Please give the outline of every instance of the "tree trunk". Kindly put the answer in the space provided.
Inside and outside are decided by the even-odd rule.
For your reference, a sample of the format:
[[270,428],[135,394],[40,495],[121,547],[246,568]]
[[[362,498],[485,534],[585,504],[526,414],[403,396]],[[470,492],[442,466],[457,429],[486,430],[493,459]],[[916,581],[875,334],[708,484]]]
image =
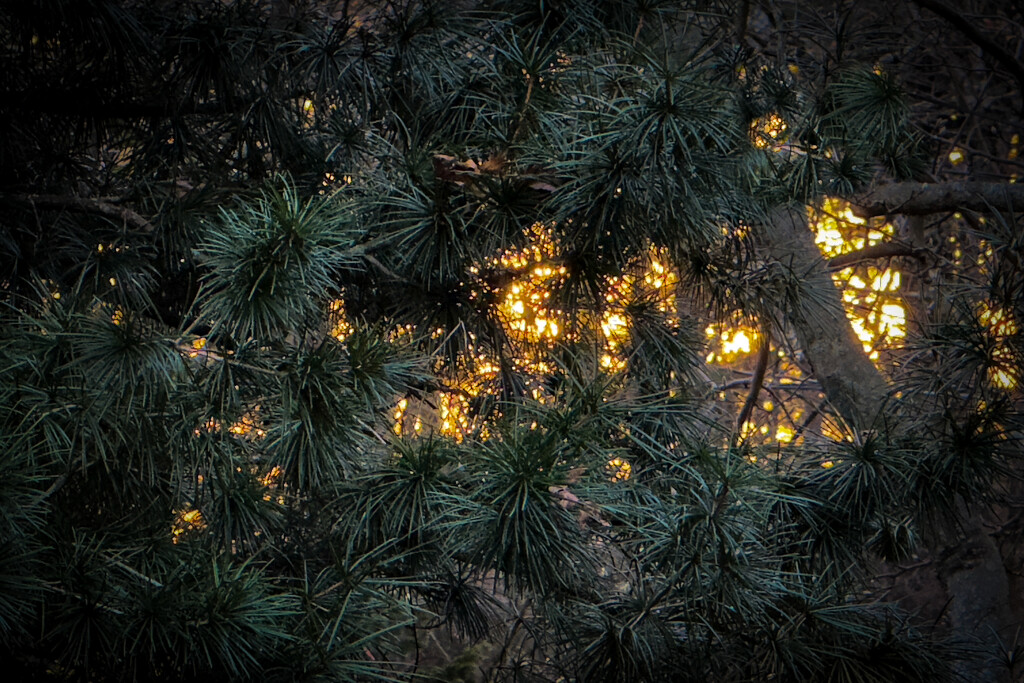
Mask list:
[[[771,212],[766,244],[770,257],[795,273],[801,282],[794,301],[790,302],[790,319],[801,347],[831,405],[854,430],[863,430],[878,426],[876,420],[887,399],[889,385],[864,352],[845,314],[840,290],[831,279],[826,261],[815,244],[804,207],[778,207]],[[996,651],[996,637],[1011,624],[1008,580],[998,550],[982,525],[979,514],[963,511],[964,524],[959,532],[933,539],[930,545],[937,561],[937,571],[949,600],[947,614],[954,637],[964,641],[981,640],[991,644]],[[968,680],[978,683],[1003,683],[1008,679],[1006,669],[993,662],[968,662],[960,672]]]
[[973,638],[987,645],[986,660],[962,663],[958,672],[967,680],[983,683],[1009,683],[1009,670],[995,659],[1000,647],[1000,640],[1014,634],[1005,632],[1014,620],[1010,610],[1009,582],[1000,552],[981,522],[980,515],[976,514],[966,521],[960,533],[943,539],[941,544],[937,544],[938,576],[944,587],[949,601],[947,613],[950,624],[956,635],[968,640]]
[[771,213],[767,247],[773,259],[792,271],[799,279],[800,284],[795,301],[790,302],[790,319],[804,353],[832,406],[854,430],[870,429],[887,396],[886,382],[864,352],[844,311],[840,290],[833,282],[825,261],[815,243],[808,227],[806,213],[802,207],[779,207]]

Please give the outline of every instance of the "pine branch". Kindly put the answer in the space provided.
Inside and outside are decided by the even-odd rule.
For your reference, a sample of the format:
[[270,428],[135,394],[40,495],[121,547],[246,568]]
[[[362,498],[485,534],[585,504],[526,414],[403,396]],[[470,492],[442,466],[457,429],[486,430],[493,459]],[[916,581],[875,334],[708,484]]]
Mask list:
[[[244,114],[259,101],[260,97],[238,97],[225,95],[213,101],[174,100],[151,95],[145,99],[123,100],[111,93],[97,92],[91,88],[63,88],[46,85],[22,90],[6,90],[0,93],[0,100],[6,108],[60,116],[118,120],[165,118],[187,116],[222,116],[226,114]],[[313,95],[307,88],[294,87],[286,91],[275,94],[277,101],[283,102]]]
[[735,41],[738,46],[743,46],[746,35],[749,20],[750,0],[742,0],[736,15],[735,34]]

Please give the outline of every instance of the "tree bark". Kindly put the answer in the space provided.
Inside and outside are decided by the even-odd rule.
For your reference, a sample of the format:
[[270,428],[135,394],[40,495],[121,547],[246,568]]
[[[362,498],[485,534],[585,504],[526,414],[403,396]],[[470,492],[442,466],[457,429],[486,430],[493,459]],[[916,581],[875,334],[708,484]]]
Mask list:
[[861,218],[891,214],[920,215],[962,210],[983,212],[1024,210],[1024,184],[964,181],[962,182],[932,183],[903,182],[880,185],[860,195],[849,198],[853,212]]
[[886,382],[868,358],[854,332],[844,310],[840,291],[832,280],[825,262],[810,232],[805,211],[802,207],[779,207],[771,213],[767,247],[772,258],[793,272],[799,281],[799,287],[790,308],[791,320],[801,347],[828,399],[834,408],[854,430],[870,429],[886,398],[888,390]]
[[865,260],[903,256],[923,259],[924,251],[910,245],[888,242],[868,246],[856,251],[843,254],[832,258],[827,261],[828,270],[840,270]]
[[[774,209],[769,216],[766,244],[770,257],[796,274],[800,284],[794,301],[790,302],[790,320],[806,358],[833,408],[856,430],[872,428],[887,399],[889,385],[864,352],[845,314],[840,291],[831,279],[828,265],[814,242],[804,207],[785,206]],[[936,570],[950,601],[947,613],[955,636],[967,642],[975,639],[995,645],[995,637],[1010,624],[1008,580],[997,549],[983,527],[978,514],[962,508],[963,524],[959,532],[933,539],[930,545],[938,560]],[[993,661],[973,662],[962,663],[960,673],[976,683],[1003,683],[1008,679],[1004,668]]]
[[943,540],[938,550],[938,576],[946,591],[949,601],[947,613],[950,624],[956,632],[968,638],[973,635],[979,642],[992,645],[979,661],[961,663],[959,670],[964,679],[984,683],[1006,683],[1010,680],[1007,668],[996,659],[999,638],[1012,641],[1013,634],[1004,632],[1013,622],[1010,606],[1009,582],[1000,552],[978,517],[976,514],[967,520],[961,532]]

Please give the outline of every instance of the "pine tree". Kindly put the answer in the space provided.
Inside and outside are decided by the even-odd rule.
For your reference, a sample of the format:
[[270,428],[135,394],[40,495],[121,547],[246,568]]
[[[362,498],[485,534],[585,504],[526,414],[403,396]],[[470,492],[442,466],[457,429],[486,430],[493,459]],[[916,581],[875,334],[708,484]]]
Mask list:
[[[991,8],[990,35],[941,2],[799,10],[796,3],[614,1],[348,2],[64,0],[5,4],[0,11],[2,322],[0,337],[0,646],[11,671],[23,680],[104,680],[889,681],[1002,680],[1015,657],[1002,558],[983,528],[985,509],[1012,504],[1019,457],[1024,277],[1018,207],[1024,192],[1006,176],[1016,157],[1020,64],[1004,46],[1016,14]],[[929,12],[925,26],[972,43],[996,90],[977,96],[970,123],[999,114],[989,132],[948,134],[949,110],[921,111],[913,89],[926,82],[943,97],[925,67],[942,49],[884,32]],[[883,599],[883,573],[915,556],[934,557],[952,604],[938,625]],[[715,341],[732,328],[744,330],[749,353],[734,358]],[[845,245],[827,257],[818,249],[827,223],[848,231]],[[851,327],[844,297],[878,325],[874,334]],[[974,156],[968,183],[955,178],[964,155]]]

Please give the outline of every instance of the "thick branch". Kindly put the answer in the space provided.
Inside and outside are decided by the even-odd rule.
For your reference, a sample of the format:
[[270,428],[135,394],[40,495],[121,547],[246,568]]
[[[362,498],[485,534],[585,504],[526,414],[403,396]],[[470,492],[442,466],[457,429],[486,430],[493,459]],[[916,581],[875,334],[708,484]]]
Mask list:
[[144,232],[153,232],[153,226],[148,220],[134,210],[115,204],[109,200],[59,195],[10,195],[9,198],[31,204],[33,208],[55,210],[99,215],[117,221]]
[[[142,93],[141,97],[129,101],[112,93],[98,92],[92,88],[65,88],[40,86],[24,90],[0,90],[0,108],[79,118],[112,119],[165,118],[178,116],[201,115],[223,116],[241,114],[250,108],[258,99],[254,97],[238,97],[226,94],[214,100],[206,101],[172,99],[156,93],[152,94]],[[311,95],[307,89],[295,88],[288,91],[275,94],[276,102],[284,102]]]
[[890,214],[921,215],[962,210],[985,212],[992,211],[1007,211],[1024,209],[1024,185],[1011,183],[992,183],[966,181],[962,182],[932,183],[903,182],[881,185],[861,195],[850,198],[853,212],[862,218]]
[[[832,281],[807,225],[806,213],[798,208],[779,207],[769,216],[768,249],[773,259],[792,270],[799,285],[790,306],[790,318],[802,349],[831,405],[855,428],[863,429],[872,425],[888,395],[888,385],[862,350],[842,307],[841,294]],[[1002,628],[1009,624],[1007,583],[999,555],[986,533],[977,526],[950,543],[944,539],[939,550],[943,555],[939,572],[951,601],[950,620],[957,633],[1003,633]],[[1000,683],[1003,679],[995,667],[970,662],[969,679],[991,683]]]

